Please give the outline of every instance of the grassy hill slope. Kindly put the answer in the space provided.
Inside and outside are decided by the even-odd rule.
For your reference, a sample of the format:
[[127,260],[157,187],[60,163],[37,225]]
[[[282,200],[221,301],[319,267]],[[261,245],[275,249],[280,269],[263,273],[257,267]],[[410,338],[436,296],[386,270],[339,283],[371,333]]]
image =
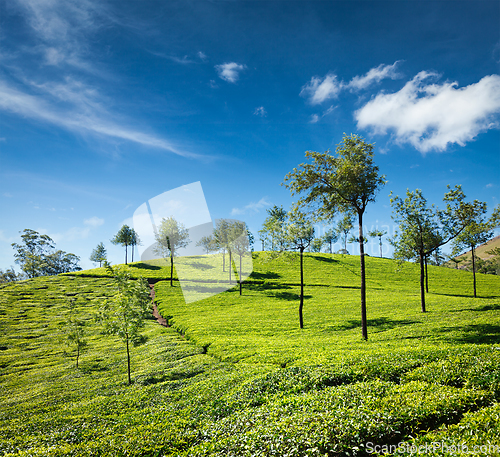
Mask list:
[[[444,447],[464,443],[479,455],[500,455],[500,420],[500,277],[479,274],[478,287],[479,298],[473,299],[471,273],[436,267],[429,267],[428,313],[420,313],[417,265],[367,257],[369,342],[361,340],[359,293],[359,257],[309,253],[305,260],[305,329],[298,329],[299,265],[295,255],[274,258],[267,253],[255,254],[253,276],[244,284],[242,297],[236,287],[221,294],[186,305],[180,287],[161,280],[154,286],[160,310],[173,327],[166,328],[149,319],[146,326],[147,343],[132,350],[133,386],[126,386],[125,348],[117,339],[100,335],[92,320],[100,300],[115,293],[111,279],[100,269],[0,286],[0,456],[120,455],[149,456],[257,456],[373,455],[374,450],[399,455],[411,455],[411,446],[439,442],[443,445],[431,455],[449,455]],[[61,343],[69,298],[76,298],[78,314],[89,323],[89,348],[81,357],[81,367],[76,370],[73,349]],[[132,274],[159,279],[168,275],[165,268],[137,263],[128,267]]]

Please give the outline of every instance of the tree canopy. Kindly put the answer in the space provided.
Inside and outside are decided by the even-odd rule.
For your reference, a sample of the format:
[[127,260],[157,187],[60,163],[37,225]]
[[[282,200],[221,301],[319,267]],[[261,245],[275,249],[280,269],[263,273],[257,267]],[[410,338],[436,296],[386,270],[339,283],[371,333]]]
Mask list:
[[30,229],[25,229],[21,234],[22,243],[11,243],[16,252],[14,253],[15,261],[28,278],[32,278],[40,276],[53,275],[80,270],[79,264],[80,258],[74,254],[59,250],[55,250],[55,242],[47,235],[42,235],[35,231]]
[[336,154],[332,155],[329,151],[322,153],[307,151],[305,157],[312,159],[312,163],[304,163],[285,176],[284,185],[291,190],[292,195],[304,194],[298,201],[298,205],[309,210],[318,220],[332,220],[338,212],[353,212],[358,215],[360,255],[362,334],[364,339],[368,339],[366,315],[366,292],[364,250],[363,229],[363,215],[368,204],[375,201],[376,196],[381,187],[386,183],[385,176],[379,174],[379,168],[374,163],[374,146],[355,134],[348,135],[344,134],[343,139],[336,149]]

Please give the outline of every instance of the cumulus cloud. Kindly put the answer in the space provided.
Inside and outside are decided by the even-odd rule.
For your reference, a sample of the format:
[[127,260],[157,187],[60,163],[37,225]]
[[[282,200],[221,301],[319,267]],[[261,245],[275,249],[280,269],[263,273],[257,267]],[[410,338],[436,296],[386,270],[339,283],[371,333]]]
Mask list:
[[221,65],[216,65],[215,67],[218,73],[220,78],[224,80],[229,82],[234,83],[239,79],[239,75],[241,71],[243,71],[247,66],[233,62],[225,63]]
[[381,92],[355,113],[358,128],[371,128],[375,133],[384,134],[390,131],[394,133],[396,141],[410,144],[423,153],[433,150],[442,152],[451,144],[457,144],[461,146],[475,138],[478,134],[489,129],[498,127],[498,115],[500,111],[500,76],[496,75],[485,76],[478,82],[459,89],[457,82],[447,82],[440,84],[428,82],[437,79],[438,74],[421,71],[398,92],[388,94]]
[[233,208],[231,212],[231,215],[239,215],[244,214],[249,212],[256,213],[257,213],[262,209],[266,207],[270,206],[271,203],[268,201],[268,197],[262,197],[257,203],[253,202],[249,204],[242,208]]
[[400,61],[396,61],[393,65],[384,65],[382,64],[377,67],[370,69],[365,75],[361,76],[356,76],[345,86],[353,90],[358,90],[365,89],[374,83],[378,83],[382,80],[387,78],[394,79],[398,79],[401,75],[397,72],[396,68]]
[[324,78],[314,77],[307,84],[303,86],[300,95],[308,99],[312,105],[319,104],[329,99],[336,98],[343,87],[343,83],[338,81],[336,74],[327,74]]
[[263,106],[259,106],[261,107],[257,107],[254,111],[254,115],[261,116],[261,117],[265,117],[267,114],[267,112]]
[[348,83],[343,81],[339,81],[337,75],[333,73],[329,73],[323,78],[315,76],[305,85],[301,89],[300,95],[308,99],[311,104],[314,105],[323,103],[325,100],[337,98],[340,92],[344,90],[348,90],[355,91],[368,88],[371,84],[378,83],[385,78],[396,79],[401,75],[397,73],[396,68],[400,61],[396,61],[393,65],[386,65],[382,64],[369,70],[364,76],[356,76]]

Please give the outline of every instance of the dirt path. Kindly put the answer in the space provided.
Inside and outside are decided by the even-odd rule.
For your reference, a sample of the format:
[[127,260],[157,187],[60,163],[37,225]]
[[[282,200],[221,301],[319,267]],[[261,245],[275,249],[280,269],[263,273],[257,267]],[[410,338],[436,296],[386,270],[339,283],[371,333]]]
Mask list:
[[169,327],[167,320],[159,313],[156,302],[155,303],[155,298],[154,283],[157,281],[148,281],[150,289],[150,296],[152,301],[153,307],[153,317],[155,317],[158,323],[163,326],[168,327]]

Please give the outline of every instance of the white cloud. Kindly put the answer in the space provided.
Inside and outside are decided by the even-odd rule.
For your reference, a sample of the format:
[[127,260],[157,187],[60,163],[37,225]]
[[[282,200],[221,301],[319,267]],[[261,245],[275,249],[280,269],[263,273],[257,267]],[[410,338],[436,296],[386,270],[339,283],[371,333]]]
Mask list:
[[197,55],[199,58],[201,60],[205,62],[208,58],[206,54],[201,51],[198,51]]
[[343,86],[343,82],[338,82],[336,74],[329,74],[322,79],[318,77],[313,77],[310,82],[303,86],[300,95],[309,99],[309,102],[314,105],[319,104],[328,99],[336,98]]
[[94,216],[94,217],[87,219],[84,220],[84,224],[91,227],[96,227],[100,226],[104,224],[104,219]]
[[396,61],[393,65],[384,65],[382,64],[377,67],[371,69],[363,76],[356,76],[345,86],[354,90],[358,90],[365,89],[373,83],[377,83],[384,79],[388,78],[392,79],[396,79],[400,77],[400,73],[397,73],[396,68],[400,61]]
[[311,118],[309,122],[312,123],[316,123],[318,122],[320,118],[318,114],[314,114],[310,116],[312,117]]
[[316,123],[321,119],[331,113],[337,107],[333,105],[330,106],[330,107],[321,114],[313,114],[309,122],[312,123]]
[[[66,84],[55,84],[32,85],[38,89],[45,91],[55,103],[49,103],[41,96],[36,96],[22,92],[0,80],[0,110],[8,111],[21,116],[50,123],[66,129],[83,133],[87,132],[130,141],[146,146],[162,149],[181,156],[190,157],[198,157],[195,154],[181,150],[169,141],[163,138],[136,130],[125,125],[108,120],[116,117],[106,111],[97,100],[98,94],[92,89],[81,84],[77,91],[72,80]],[[61,100],[68,103],[65,110],[52,105],[60,105]]]
[[267,114],[267,112],[263,106],[260,106],[255,109],[253,114],[258,116],[265,117]]
[[[323,103],[325,100],[337,98],[340,92],[347,89],[354,91],[365,89],[374,83],[377,83],[384,79],[388,78],[395,79],[401,76],[396,72],[396,68],[400,61],[396,61],[393,65],[386,65],[382,64],[369,70],[364,76],[355,76],[348,84],[343,81],[339,81],[337,75],[333,73],[329,73],[323,78],[315,76],[305,85],[301,89],[300,95],[308,99],[309,103],[314,105]],[[313,115],[311,122],[318,122]]]
[[457,82],[446,82],[442,84],[425,84],[431,78],[436,78],[437,74],[421,71],[399,91],[391,94],[380,93],[355,113],[358,128],[372,128],[375,133],[383,134],[393,130],[397,142],[410,144],[423,153],[433,150],[444,151],[449,144],[457,144],[462,146],[473,139],[480,133],[489,129],[498,127],[498,113],[500,113],[500,76],[494,75],[486,76],[476,83],[459,89]]
[[233,208],[231,212],[231,215],[239,215],[244,214],[248,212],[258,213],[260,210],[271,205],[272,204],[268,201],[268,197],[262,197],[257,203],[253,202],[249,204],[242,208]]
[[242,64],[238,64],[234,62],[229,63],[225,63],[221,65],[216,65],[215,67],[218,73],[220,78],[224,80],[229,82],[234,83],[239,79],[239,72],[243,71],[247,67]]

